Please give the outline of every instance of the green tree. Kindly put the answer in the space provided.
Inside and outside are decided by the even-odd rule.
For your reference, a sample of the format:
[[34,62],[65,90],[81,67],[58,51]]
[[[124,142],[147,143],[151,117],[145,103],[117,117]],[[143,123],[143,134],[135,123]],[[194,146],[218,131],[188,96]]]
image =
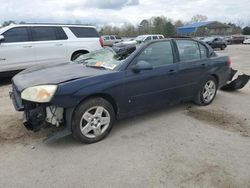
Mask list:
[[250,35],[250,26],[247,26],[243,28],[243,34],[246,35]]
[[175,35],[176,33],[176,29],[174,25],[173,25],[171,21],[167,21],[165,24],[165,35],[164,33],[165,37],[170,37]]

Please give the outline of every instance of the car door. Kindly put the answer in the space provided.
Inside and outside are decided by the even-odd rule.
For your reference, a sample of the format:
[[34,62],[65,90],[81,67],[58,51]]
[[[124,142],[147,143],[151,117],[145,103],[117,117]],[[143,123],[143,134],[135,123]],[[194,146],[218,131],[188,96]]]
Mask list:
[[208,50],[206,46],[196,41],[183,39],[176,39],[175,42],[176,46],[178,50],[179,62],[176,64],[178,64],[179,76],[178,83],[179,87],[179,91],[178,93],[180,98],[184,99],[187,98],[187,99],[191,98],[196,94],[199,87],[200,82],[206,77],[207,71],[209,67],[209,63],[210,61],[208,57]]
[[21,70],[26,68],[33,64],[35,60],[34,48],[32,42],[30,38],[29,32],[27,27],[16,27],[10,29],[6,31],[2,34],[4,37],[4,41],[0,43],[0,72],[16,70]]
[[61,27],[45,26],[35,26],[31,28],[31,29],[33,40],[33,44],[35,52],[36,58],[36,62],[37,64],[50,63],[60,62],[69,60],[69,57],[67,57],[67,47],[66,45],[67,37]]
[[215,38],[212,43],[213,44],[213,48],[221,48],[222,40],[219,38]]
[[[152,43],[143,50],[141,52],[134,60],[130,65],[126,71],[126,81],[124,85],[124,92],[127,105],[125,112],[127,111],[131,112],[139,110],[144,110],[152,107],[157,105],[166,104],[171,102],[175,99],[177,84],[176,86],[177,76],[177,66],[174,60],[174,58],[171,41],[160,41]],[[137,73],[133,71],[133,66],[139,62],[146,62],[152,65],[152,70],[147,70],[141,71]]]

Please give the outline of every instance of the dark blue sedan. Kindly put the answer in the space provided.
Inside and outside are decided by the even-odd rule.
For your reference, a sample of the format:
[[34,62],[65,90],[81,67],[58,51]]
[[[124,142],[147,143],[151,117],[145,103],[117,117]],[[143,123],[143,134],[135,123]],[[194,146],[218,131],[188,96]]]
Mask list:
[[56,138],[71,134],[79,140],[85,143],[91,143],[96,142],[104,138],[111,130],[115,120],[157,108],[160,106],[191,100],[200,105],[209,105],[215,98],[217,89],[225,85],[228,80],[230,73],[230,61],[228,57],[224,56],[217,56],[209,46],[202,42],[189,39],[165,39],[142,44],[140,46],[107,48],[80,56],[75,62],[70,62],[31,68],[24,71],[15,76],[12,81],[13,85],[13,90],[10,95],[17,111],[24,111],[24,124],[29,130],[37,131],[48,126],[65,127],[65,129],[50,138],[52,140]]

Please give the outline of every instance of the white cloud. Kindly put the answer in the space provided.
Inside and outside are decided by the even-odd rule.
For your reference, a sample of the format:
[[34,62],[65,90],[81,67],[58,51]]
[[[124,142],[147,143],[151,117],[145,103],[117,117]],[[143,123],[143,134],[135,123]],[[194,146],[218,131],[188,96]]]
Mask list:
[[211,20],[218,20],[224,22],[240,22],[246,24],[250,24],[250,13],[249,9],[250,5],[250,0],[244,0],[239,1],[231,0],[171,0],[104,0],[70,0],[72,1],[64,0],[0,0],[0,23],[6,20],[11,20],[33,22],[71,22],[73,23],[77,20],[82,23],[103,24],[114,24],[119,25],[124,22],[129,22],[136,24],[143,19],[152,17],[153,16],[165,16],[174,20],[180,19],[185,21],[189,21],[193,15],[200,14],[206,15]]

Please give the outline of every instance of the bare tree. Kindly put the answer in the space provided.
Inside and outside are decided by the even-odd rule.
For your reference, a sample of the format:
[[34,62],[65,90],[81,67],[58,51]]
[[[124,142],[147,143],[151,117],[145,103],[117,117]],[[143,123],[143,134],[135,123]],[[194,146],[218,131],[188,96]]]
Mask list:
[[194,15],[191,19],[192,24],[193,23],[205,21],[209,18],[208,17],[204,15],[196,14],[198,15]]

